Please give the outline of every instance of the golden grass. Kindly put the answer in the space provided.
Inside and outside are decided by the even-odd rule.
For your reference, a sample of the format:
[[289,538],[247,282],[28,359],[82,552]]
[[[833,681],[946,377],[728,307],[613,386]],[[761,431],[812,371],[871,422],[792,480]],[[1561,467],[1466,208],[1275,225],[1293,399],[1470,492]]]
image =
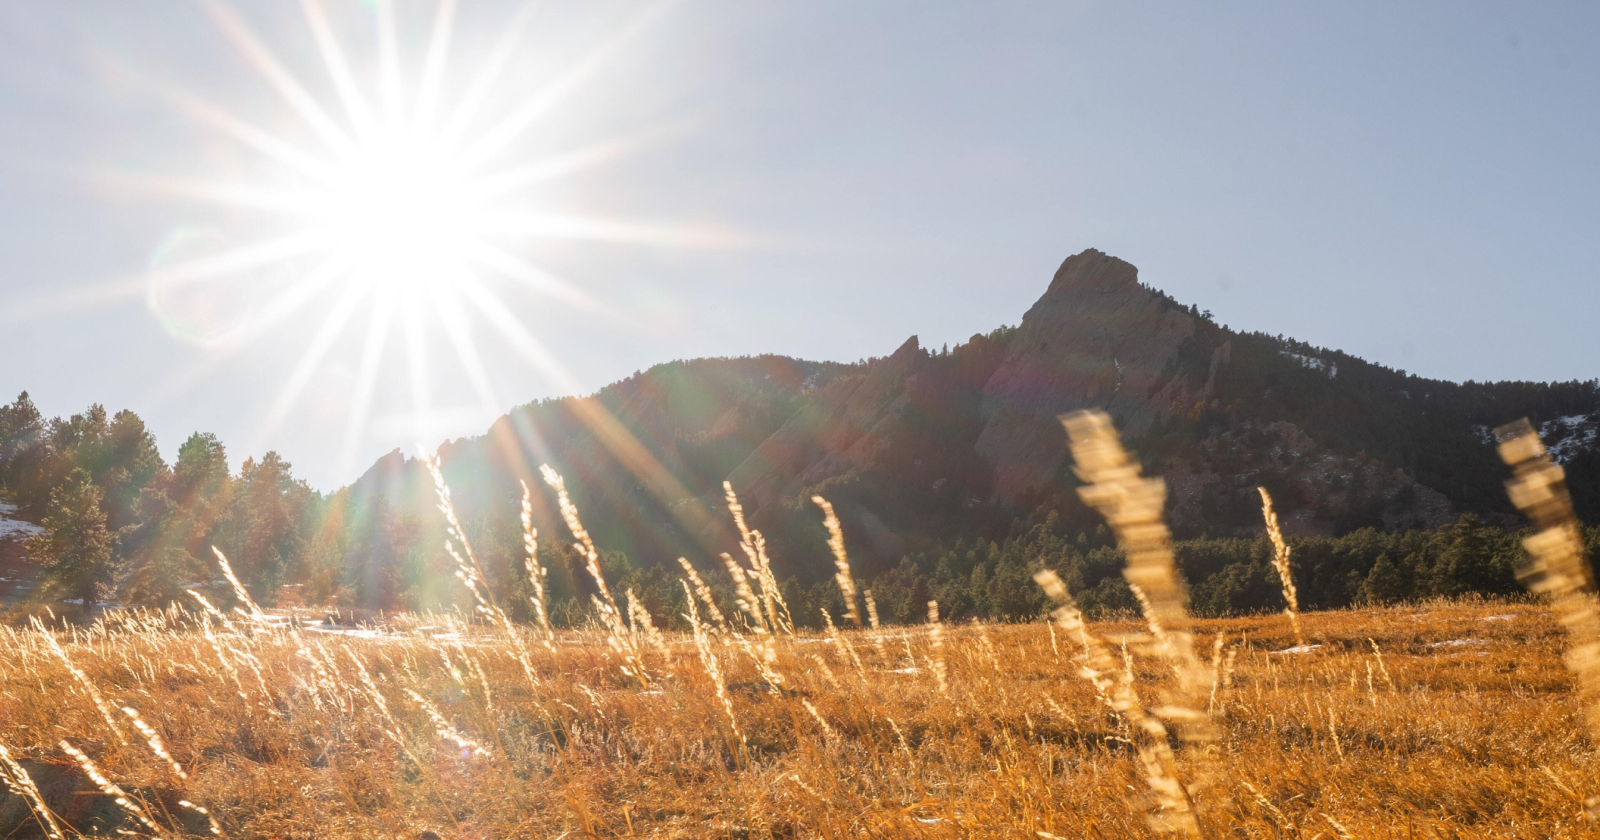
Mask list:
[[1304,645],[1300,624],[1297,590],[1293,581],[1290,559],[1291,550],[1280,529],[1269,492],[1263,487],[1257,487],[1262,500],[1263,514],[1267,535],[1274,548],[1273,565],[1279,577],[1286,604],[1286,613],[1290,620],[1298,644]]
[[[1062,417],[1079,477],[1086,482],[1078,494],[1106,518],[1127,558],[1126,579],[1143,612],[1150,638],[1143,646],[1172,670],[1176,683],[1159,691],[1161,704],[1148,708],[1138,695],[1133,667],[1126,651],[1120,678],[1108,679],[1115,666],[1104,645],[1088,631],[1066,587],[1052,572],[1042,571],[1035,578],[1059,606],[1054,616],[1058,624],[1083,642],[1086,674],[1121,717],[1144,766],[1150,797],[1141,805],[1152,828],[1161,833],[1198,837],[1203,835],[1196,793],[1211,783],[1216,733],[1211,717],[1216,703],[1201,704],[1201,698],[1218,687],[1217,662],[1207,666],[1194,653],[1186,593],[1176,565],[1163,514],[1166,487],[1160,478],[1142,478],[1140,466],[1127,455],[1108,415],[1099,411],[1081,411]],[[1183,782],[1169,738],[1169,723],[1197,760],[1193,781]],[[1227,805],[1226,800],[1205,803],[1214,811]]]
[[[710,632],[665,634],[667,654],[645,648],[650,687],[624,674],[604,632],[558,632],[554,655],[527,633],[536,686],[525,679],[516,648],[487,625],[363,638],[285,630],[217,634],[225,656],[259,659],[269,696],[252,684],[246,699],[189,618],[126,616],[56,640],[110,703],[138,708],[171,759],[116,737],[39,630],[7,631],[0,660],[0,741],[40,787],[67,832],[86,829],[96,783],[66,784],[75,761],[58,745],[65,738],[169,837],[180,801],[205,803],[229,837],[412,837],[425,828],[450,837],[651,836],[665,837],[978,836],[1144,837],[1154,834],[1139,811],[1147,773],[1126,720],[1078,670],[1087,665],[1147,696],[1172,687],[1177,677],[1161,658],[1138,652],[1149,631],[1140,623],[1087,626],[1104,653],[1085,661],[1079,636],[1061,635],[1058,666],[1046,625],[944,626],[941,639],[950,695],[939,690],[931,638],[923,628],[885,628],[887,657],[868,642],[873,631],[842,631],[864,664],[860,679],[847,652],[824,636],[779,636],[774,645],[783,690],[767,684],[754,657]],[[1223,634],[1236,663],[1213,699],[1217,734],[1211,784],[1198,792],[1199,828],[1209,837],[1591,837],[1581,798],[1599,769],[1562,661],[1563,631],[1548,609],[1535,604],[1463,603],[1316,614],[1313,654],[1276,654],[1295,642],[1279,616],[1195,622],[1196,634]],[[1193,779],[1200,755],[1173,741],[1174,774]],[[839,673],[830,681],[813,654]],[[18,836],[43,836],[32,821]]]
[[[1579,697],[1591,735],[1600,738],[1600,613],[1592,571],[1585,555],[1580,528],[1565,484],[1563,469],[1551,460],[1531,425],[1526,419],[1496,429],[1500,455],[1515,472],[1506,485],[1511,500],[1532,520],[1538,531],[1523,541],[1531,561],[1518,573],[1530,590],[1548,596],[1553,612],[1571,637],[1565,660],[1576,678]],[[1589,818],[1600,819],[1600,795],[1585,799]]]
[[[474,597],[474,618],[398,616],[387,630],[353,633],[289,622],[260,610],[217,555],[243,606],[227,615],[196,593],[201,610],[115,612],[88,628],[0,628],[0,836],[429,837],[1152,837],[1593,837],[1584,806],[1597,768],[1593,740],[1594,588],[1571,549],[1559,478],[1535,446],[1506,435],[1517,474],[1512,496],[1536,518],[1531,578],[1553,601],[1453,603],[1317,614],[1312,638],[1270,616],[1199,622],[1190,618],[1161,515],[1163,488],[1129,460],[1104,414],[1066,418],[1086,501],[1104,513],[1125,552],[1144,621],[1088,625],[1053,572],[1036,576],[1058,606],[1051,623],[945,626],[933,601],[926,627],[881,627],[869,592],[864,628],[838,518],[818,497],[852,626],[799,634],[775,586],[760,533],[747,528],[731,488],[726,489],[749,568],[724,555],[737,603],[727,612],[684,558],[687,633],[661,631],[629,590],[625,622],[559,475],[543,470],[595,584],[598,622],[586,631],[555,631],[544,616],[542,586],[533,587],[537,628],[516,626],[493,598],[434,462],[430,462],[459,577]],[[530,575],[542,579],[524,488],[524,534]],[[143,740],[129,740],[111,709],[120,709]],[[1195,639],[1210,638],[1209,661],[1195,653]]]

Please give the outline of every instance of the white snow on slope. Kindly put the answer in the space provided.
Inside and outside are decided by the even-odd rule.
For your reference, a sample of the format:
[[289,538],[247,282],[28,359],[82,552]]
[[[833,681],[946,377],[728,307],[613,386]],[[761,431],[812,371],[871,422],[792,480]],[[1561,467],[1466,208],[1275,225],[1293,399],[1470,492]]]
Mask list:
[[[1600,424],[1586,415],[1570,415],[1541,423],[1539,430],[1541,439],[1545,441],[1548,450],[1552,458],[1559,463],[1565,463],[1577,454],[1594,448],[1600,435]],[[1562,433],[1566,435],[1558,440],[1552,440]]]
[[1282,351],[1283,355],[1295,361],[1304,367],[1326,373],[1331,378],[1337,378],[1337,364],[1320,358],[1286,351]]
[[44,533],[44,529],[34,523],[12,518],[11,515],[16,513],[17,507],[11,504],[0,503],[0,540],[23,539],[39,534]]
[[[1595,449],[1600,443],[1600,418],[1583,415],[1571,415],[1540,423],[1537,432],[1552,459],[1559,463],[1566,463],[1578,454]],[[1495,446],[1497,442],[1492,429],[1486,425],[1473,425],[1473,432],[1486,446]]]

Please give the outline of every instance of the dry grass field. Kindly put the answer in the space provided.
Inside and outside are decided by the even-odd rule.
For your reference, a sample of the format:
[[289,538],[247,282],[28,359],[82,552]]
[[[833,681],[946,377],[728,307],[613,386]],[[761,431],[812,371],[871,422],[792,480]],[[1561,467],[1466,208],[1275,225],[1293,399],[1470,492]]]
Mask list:
[[[211,833],[205,817],[179,802],[206,807],[229,837],[631,837],[1152,837],[1143,809],[1148,786],[1125,721],[1079,673],[1082,646],[1048,624],[892,628],[775,638],[767,676],[745,645],[708,624],[704,639],[676,633],[639,648],[644,674],[628,677],[605,632],[559,633],[552,652],[531,632],[514,644],[492,628],[436,626],[362,636],[208,623],[149,615],[120,617],[74,633],[10,632],[0,642],[0,743],[35,784],[65,834],[124,831],[168,837]],[[1299,653],[1284,615],[1197,623],[1197,646],[1209,660],[1222,638],[1212,710],[1219,736],[1209,747],[1177,747],[1178,773],[1191,785],[1202,828],[1211,837],[1592,837],[1580,805],[1600,774],[1561,660],[1562,631],[1544,607],[1531,603],[1440,603],[1397,609],[1304,614],[1307,649]],[[1154,692],[1173,672],[1146,654],[1142,623],[1091,626],[1132,669],[1139,692]],[[45,837],[45,823],[15,793],[0,802],[0,837]],[[119,807],[88,778],[61,743],[83,752],[133,807]],[[158,755],[124,707],[137,713],[168,754]]]
[[1035,578],[1060,605],[1048,623],[946,626],[932,603],[924,626],[880,627],[871,593],[857,593],[838,519],[818,496],[851,629],[796,634],[757,533],[747,528],[733,489],[726,489],[749,568],[723,555],[735,598],[719,601],[690,563],[682,561],[689,633],[659,631],[628,590],[619,606],[560,476],[544,471],[596,587],[589,630],[555,632],[549,623],[527,488],[522,518],[537,625],[514,625],[489,591],[436,463],[430,461],[458,575],[475,600],[474,618],[400,616],[368,630],[312,625],[261,611],[218,553],[240,606],[225,614],[196,592],[199,609],[112,613],[86,628],[5,629],[0,655],[0,836],[187,835],[261,838],[766,837],[996,837],[1539,838],[1593,835],[1597,679],[1596,605],[1560,474],[1528,431],[1506,436],[1512,498],[1540,525],[1524,577],[1545,600],[1435,603],[1391,609],[1298,614],[1289,553],[1264,490],[1264,516],[1289,607],[1287,614],[1191,623],[1161,518],[1161,483],[1140,478],[1102,414],[1067,418],[1087,502],[1103,512],[1128,554],[1127,576],[1144,620],[1087,626],[1053,572]]

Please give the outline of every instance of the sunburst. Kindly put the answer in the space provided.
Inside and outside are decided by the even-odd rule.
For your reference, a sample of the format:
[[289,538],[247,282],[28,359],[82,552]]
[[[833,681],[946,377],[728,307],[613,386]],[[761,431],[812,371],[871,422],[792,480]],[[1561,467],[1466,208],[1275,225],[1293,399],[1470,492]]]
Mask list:
[[[559,360],[501,297],[508,288],[523,288],[566,306],[600,313],[603,304],[520,254],[516,244],[531,238],[587,239],[698,247],[742,244],[736,233],[553,212],[536,201],[538,185],[611,160],[639,138],[610,139],[540,159],[519,159],[517,142],[554,114],[667,8],[663,2],[642,9],[589,53],[529,87],[516,105],[489,115],[486,105],[508,85],[507,66],[533,16],[531,3],[515,11],[460,90],[445,90],[457,21],[457,0],[436,0],[415,65],[406,62],[392,0],[370,1],[376,36],[374,71],[362,77],[320,0],[299,0],[299,10],[337,101],[322,102],[226,0],[199,0],[226,40],[300,122],[293,131],[276,131],[186,92],[163,88],[162,94],[175,108],[259,161],[250,180],[121,173],[112,176],[125,185],[264,219],[255,241],[177,236],[145,276],[105,283],[18,308],[18,313],[94,304],[142,293],[158,313],[183,315],[181,300],[196,300],[210,327],[185,336],[210,348],[191,368],[174,373],[159,390],[178,393],[214,374],[226,360],[319,303],[319,322],[264,413],[257,443],[267,440],[291,414],[332,349],[348,334],[359,348],[339,471],[347,476],[371,418],[379,371],[390,356],[406,359],[418,438],[425,436],[432,402],[430,331],[443,334],[458,368],[487,412],[506,408],[486,366],[476,337],[492,333],[563,391],[576,388]],[[237,285],[251,301],[249,318],[219,324],[210,294]]]

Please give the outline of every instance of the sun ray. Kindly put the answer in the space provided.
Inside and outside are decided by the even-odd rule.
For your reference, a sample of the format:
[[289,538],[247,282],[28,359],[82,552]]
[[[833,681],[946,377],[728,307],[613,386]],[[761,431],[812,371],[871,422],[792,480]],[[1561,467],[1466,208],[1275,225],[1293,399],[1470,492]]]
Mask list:
[[559,389],[575,393],[580,387],[579,383],[544,345],[511,311],[494,293],[473,277],[463,277],[457,287],[474,308],[489,324],[529,364],[554,381]]
[[303,352],[298,362],[261,421],[249,451],[254,451],[278,429],[297,403],[300,395],[333,344],[339,337],[346,323],[368,291],[364,284],[353,283],[345,287]]
[[244,334],[230,345],[243,345],[260,337],[295,313],[328,287],[349,274],[351,267],[347,258],[341,254],[336,254],[323,260],[314,268],[271,301],[253,318],[247,323]]
[[208,378],[273,328],[295,314],[348,271],[348,266],[336,258],[328,258],[274,299],[246,324],[239,335],[228,338],[199,359],[165,378],[154,388],[146,392],[143,397],[147,405],[162,406],[168,400],[186,392]]
[[[685,525],[685,531],[701,542],[709,540],[711,512],[596,398],[572,399],[570,405],[577,417],[620,464],[638,479],[642,487]],[[475,308],[490,324],[525,360],[551,377],[564,392],[576,393],[581,389],[545,346],[519,321],[510,315],[504,304],[480,284],[468,280],[459,285]],[[715,547],[706,541],[705,548],[715,552]]]
[[147,293],[149,281],[147,275],[139,274],[97,282],[58,292],[37,296],[6,305],[0,312],[0,323],[18,323],[109,304],[138,299]]
[[516,167],[473,180],[466,188],[476,200],[487,201],[515,193],[536,185],[614,161],[637,150],[668,131],[660,131],[605,141],[548,157],[527,165]]
[[438,318],[453,349],[487,417],[495,417],[501,413],[503,404],[478,351],[456,296],[448,286],[440,286],[432,296]]
[[142,297],[146,295],[153,280],[182,285],[201,283],[238,272],[267,267],[312,252],[322,240],[320,234],[302,231],[297,233],[205,258],[190,261],[165,268],[157,272],[148,272],[99,282],[8,304],[0,316],[0,322],[19,322]]
[[292,215],[310,215],[318,210],[319,200],[304,191],[273,188],[233,182],[181,178],[156,174],[99,169],[84,169],[81,175],[89,182],[107,187],[139,191],[153,195],[183,199],[235,209],[249,209]]
[[608,62],[630,41],[665,11],[672,0],[657,0],[628,22],[604,42],[581,59],[565,69],[554,79],[527,99],[502,121],[484,133],[458,157],[459,165],[466,171],[473,171],[517,138],[544,114],[578,89],[589,76]]
[[371,407],[392,317],[394,305],[392,297],[380,295],[371,311],[357,373],[355,386],[338,459],[338,475],[350,475],[355,467],[360,438],[371,416]]
[[377,30],[380,85],[385,124],[390,131],[398,130],[405,120],[403,92],[404,85],[399,54],[397,24],[392,0],[373,0]]
[[324,185],[338,180],[339,170],[327,161],[299,149],[275,135],[207,102],[174,90],[158,89],[157,93],[170,101],[180,110],[268,158]]
[[532,0],[526,0],[504,27],[500,37],[492,47],[445,124],[439,136],[441,147],[453,148],[458,144],[506,67],[523,32],[531,20],[537,4]]
[[280,95],[285,101],[334,152],[343,155],[355,154],[358,148],[348,134],[332,119],[315,99],[258,38],[234,8],[223,0],[200,0],[201,4],[242,55]]
[[482,223],[486,231],[506,235],[573,240],[585,240],[691,249],[719,249],[742,250],[770,247],[771,241],[738,230],[714,225],[645,223],[631,220],[563,213],[547,213],[541,214],[500,211],[483,214]]
[[375,133],[371,113],[349,66],[349,62],[328,21],[320,0],[300,0],[301,9],[326,68],[332,80],[337,94],[358,137],[369,138]]
[[564,280],[514,255],[486,243],[480,243],[468,247],[466,255],[471,261],[500,275],[517,282],[533,291],[561,301],[584,311],[600,314],[611,314],[611,309],[602,301],[586,293]]
[[413,127],[417,132],[427,132],[433,129],[442,82],[452,36],[458,0],[438,0],[432,25],[429,42],[423,64],[414,114]]
[[400,300],[403,331],[407,357],[412,400],[413,436],[416,443],[428,439],[432,431],[427,425],[432,410],[432,397],[429,376],[429,360],[426,335],[422,320],[419,297],[414,291],[402,295]]
[[147,275],[151,281],[176,286],[192,285],[247,271],[266,267],[308,254],[327,244],[325,233],[318,230],[303,230],[280,237],[237,247],[221,253],[150,271]]

